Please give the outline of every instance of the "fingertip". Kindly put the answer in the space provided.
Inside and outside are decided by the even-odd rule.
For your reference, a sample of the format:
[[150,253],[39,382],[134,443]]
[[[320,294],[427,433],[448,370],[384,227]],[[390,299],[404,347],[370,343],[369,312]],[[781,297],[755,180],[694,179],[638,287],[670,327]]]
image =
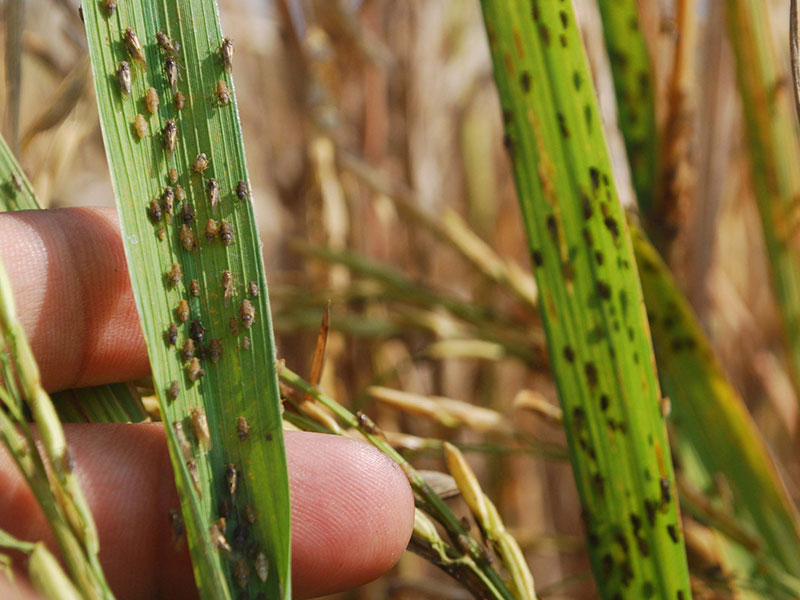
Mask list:
[[366,443],[342,437],[294,432],[287,432],[286,439],[289,461],[293,511],[293,582],[295,593],[300,597],[324,594],[364,584],[378,577],[394,565],[406,547],[413,529],[414,503],[410,487],[400,468],[386,456]]

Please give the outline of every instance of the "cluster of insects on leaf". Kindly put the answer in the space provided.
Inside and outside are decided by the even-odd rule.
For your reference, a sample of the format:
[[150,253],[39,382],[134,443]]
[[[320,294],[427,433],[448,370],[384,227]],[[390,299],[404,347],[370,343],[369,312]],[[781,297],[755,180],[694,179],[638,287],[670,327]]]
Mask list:
[[[236,243],[236,232],[231,218],[219,216],[229,191],[223,191],[220,175],[207,177],[205,173],[213,166],[210,151],[201,152],[185,166],[185,187],[180,184],[179,155],[181,113],[193,100],[180,90],[180,43],[160,30],[155,36],[155,43],[163,68],[155,71],[165,78],[160,88],[166,94],[172,93],[172,107],[163,103],[155,86],[148,86],[139,101],[141,108],[133,120],[134,140],[144,141],[152,130],[166,155],[168,185],[154,198],[147,201],[146,216],[156,229],[157,239],[167,240],[167,227],[174,225],[176,238],[175,251],[178,256],[186,256],[200,248],[201,240],[196,231],[200,224],[199,217],[205,212],[201,203],[193,201],[194,189],[202,190],[196,197],[204,199],[208,207],[203,235],[208,246],[218,241],[227,249]],[[208,336],[199,311],[200,281],[192,278],[186,287],[189,298],[181,298],[175,306],[164,335],[167,346],[175,349],[185,376],[184,385],[176,378],[166,389],[166,398],[170,403],[178,400],[184,388],[189,388],[204,377],[207,369],[224,359],[224,346],[222,338]],[[243,589],[247,587],[252,571],[262,583],[268,579],[269,564],[257,541],[250,536],[250,528],[256,520],[255,509],[248,504],[240,508],[238,522],[229,536],[231,508],[242,485],[239,468],[233,462],[224,466],[227,496],[220,503],[218,519],[208,529],[211,543],[230,557],[235,581]],[[173,420],[172,427],[178,449],[196,494],[202,498],[203,489],[197,453],[204,454],[212,449],[212,438],[207,416],[202,408],[195,406],[185,420]],[[129,26],[123,29],[120,39],[127,55],[117,65],[114,77],[122,101],[130,101],[136,92],[135,79],[147,72],[145,49],[135,29]],[[245,297],[228,321],[233,338],[254,325],[257,310],[250,300]],[[180,289],[184,281],[184,272],[192,272],[194,265],[175,261],[165,270],[164,281],[168,289]],[[209,93],[214,106],[221,108],[230,104],[233,95],[223,74]],[[217,48],[219,63],[226,74],[232,73],[233,42],[225,37]],[[234,277],[228,269],[222,273],[221,292],[226,304],[236,294]],[[236,420],[236,434],[240,442],[245,443],[251,434],[251,426],[243,415]],[[170,521],[176,543],[183,537],[184,527],[179,512],[170,510]],[[249,200],[249,187],[244,179],[237,181],[229,194],[243,202]],[[252,298],[259,296],[259,285],[251,280],[245,287],[245,294]],[[110,17],[117,8],[116,0],[103,0],[102,5]],[[246,335],[240,340],[243,351],[250,348],[250,338]],[[163,127],[150,125],[164,115]]]

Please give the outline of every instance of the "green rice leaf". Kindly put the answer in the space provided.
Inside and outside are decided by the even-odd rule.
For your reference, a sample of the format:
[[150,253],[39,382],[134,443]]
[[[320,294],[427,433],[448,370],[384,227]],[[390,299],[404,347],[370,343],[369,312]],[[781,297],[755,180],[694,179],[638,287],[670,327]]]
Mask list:
[[529,240],[549,353],[562,407],[573,469],[584,514],[589,554],[597,584],[603,598],[690,598],[689,579],[668,440],[660,408],[660,392],[630,237],[617,195],[589,69],[571,3],[521,0],[482,0],[482,4],[506,132],[505,142],[513,162],[518,195]]
[[800,530],[797,512],[765,444],[740,397],[728,381],[688,303],[678,290],[667,268],[642,232],[633,226],[633,242],[644,292],[661,380],[672,405],[670,423],[675,430],[677,447],[689,446],[711,481],[715,477],[723,476],[733,495],[733,505],[737,518],[751,527],[763,541],[762,556],[780,564],[789,573],[796,576],[800,573]]
[[[198,587],[202,598],[227,598],[241,590],[253,595],[263,591],[269,598],[291,598],[289,571],[289,497],[273,339],[261,247],[254,219],[233,81],[221,51],[224,41],[214,0],[179,0],[175,2],[120,1],[111,15],[107,3],[86,3],[83,7],[101,124],[120,217],[127,259],[164,421]],[[250,532],[247,549],[236,544],[236,528]],[[227,286],[222,283],[225,271],[231,273]],[[123,61],[129,70],[129,77],[120,71]]]
[[654,80],[648,47],[639,23],[638,4],[637,0],[599,0],[598,4],[603,24],[603,31],[617,99],[619,127],[625,143],[634,187],[639,207],[643,215],[649,215],[653,207],[658,173],[658,135],[655,111]]
[[777,59],[766,3],[762,0],[726,0],[730,42],[733,48],[751,161],[751,178],[761,218],[774,294],[778,304],[783,324],[781,328],[795,390],[800,390],[800,253],[796,240],[798,225],[797,200],[800,195],[800,139],[787,88],[788,76]]

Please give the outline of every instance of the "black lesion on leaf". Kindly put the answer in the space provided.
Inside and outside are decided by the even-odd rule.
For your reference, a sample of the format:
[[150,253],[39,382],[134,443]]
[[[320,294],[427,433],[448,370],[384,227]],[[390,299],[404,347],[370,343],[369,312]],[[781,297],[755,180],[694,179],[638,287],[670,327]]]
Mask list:
[[592,188],[595,192],[599,189],[600,183],[600,171],[595,167],[590,167],[589,172]]
[[529,71],[523,71],[520,76],[520,84],[524,92],[529,92],[531,87],[531,77]]
[[543,258],[542,253],[538,249],[534,249],[531,254],[532,260],[535,267],[539,267],[543,265]]
[[669,535],[673,542],[677,544],[679,541],[679,537],[677,528],[675,524],[668,524],[667,527],[667,531]]
[[604,224],[615,240],[618,238],[620,233],[618,223],[614,218],[609,216],[604,219]]
[[571,346],[567,345],[563,347],[563,355],[566,360],[571,363],[573,363],[575,358],[575,353]]
[[550,236],[552,240],[555,244],[558,244],[559,237],[557,220],[556,220],[555,216],[551,214],[546,219],[546,225]]
[[550,42],[550,33],[548,27],[543,24],[539,24],[539,34],[542,40],[542,42],[545,46],[549,46]]
[[561,135],[565,138],[570,138],[570,133],[566,121],[565,116],[559,111],[556,115]]
[[596,367],[593,362],[587,362],[584,368],[586,377],[590,387],[595,387],[598,383],[598,372]]

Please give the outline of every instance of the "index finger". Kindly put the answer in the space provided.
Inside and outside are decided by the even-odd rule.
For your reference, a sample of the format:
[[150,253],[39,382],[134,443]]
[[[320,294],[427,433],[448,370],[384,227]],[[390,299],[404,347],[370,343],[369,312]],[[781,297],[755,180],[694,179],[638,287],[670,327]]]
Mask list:
[[71,208],[51,210],[0,213],[0,258],[9,274],[19,317],[39,365],[44,386],[49,391],[135,379],[149,373],[149,364],[128,274],[116,211],[110,208]]

